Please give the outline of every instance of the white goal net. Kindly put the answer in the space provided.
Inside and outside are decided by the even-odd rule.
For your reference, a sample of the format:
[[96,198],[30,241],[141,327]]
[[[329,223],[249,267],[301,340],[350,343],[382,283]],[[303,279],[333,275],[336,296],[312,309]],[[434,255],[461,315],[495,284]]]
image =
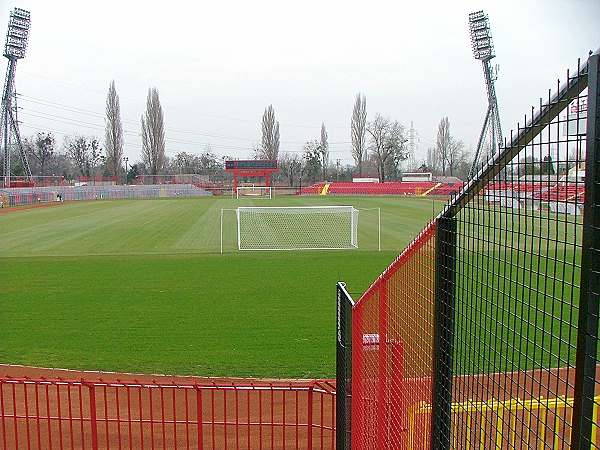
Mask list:
[[272,196],[272,188],[269,186],[238,186],[235,193],[237,199],[244,198],[261,198],[270,199]]
[[237,240],[239,250],[306,250],[349,249],[358,248],[358,210],[351,206],[309,206],[307,207],[240,207],[236,209],[237,225]]

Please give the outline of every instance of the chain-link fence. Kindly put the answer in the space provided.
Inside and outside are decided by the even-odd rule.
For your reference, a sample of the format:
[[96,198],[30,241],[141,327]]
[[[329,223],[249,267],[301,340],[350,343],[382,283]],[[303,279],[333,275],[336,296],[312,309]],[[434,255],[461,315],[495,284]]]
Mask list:
[[31,187],[4,189],[0,189],[0,202],[3,207],[8,207],[66,201],[95,200],[134,199],[181,198],[199,197],[213,195],[209,191],[192,185],[119,185],[117,186],[63,186],[41,187]]

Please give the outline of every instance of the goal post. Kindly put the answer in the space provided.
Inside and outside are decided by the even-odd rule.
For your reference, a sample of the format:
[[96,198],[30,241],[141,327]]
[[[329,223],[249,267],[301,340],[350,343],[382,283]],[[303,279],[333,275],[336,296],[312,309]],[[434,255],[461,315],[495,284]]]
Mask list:
[[337,250],[358,248],[358,210],[350,206],[307,206],[305,207],[240,207],[236,209],[238,241],[238,250]]
[[242,198],[263,199],[272,199],[272,186],[238,186],[235,191],[235,198],[238,199]]
[[[359,209],[352,206],[257,207],[249,206],[221,210],[221,222],[220,226],[221,252],[230,251],[253,251],[328,250],[345,250],[358,249],[360,240],[362,250],[381,250],[381,225],[379,208]],[[360,219],[362,213],[364,217]]]

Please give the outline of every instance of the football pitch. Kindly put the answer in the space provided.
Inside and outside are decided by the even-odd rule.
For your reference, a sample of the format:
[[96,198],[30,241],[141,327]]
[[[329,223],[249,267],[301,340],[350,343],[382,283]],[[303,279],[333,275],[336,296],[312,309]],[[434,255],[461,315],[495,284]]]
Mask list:
[[[77,369],[214,376],[299,377],[333,377],[335,373],[335,282],[347,281],[349,290],[356,299],[441,207],[445,202],[428,198],[383,197],[379,198],[281,197],[270,200],[235,200],[219,197],[195,199],[73,202],[58,206],[17,211],[0,216],[0,279],[3,294],[0,298],[0,363]],[[224,212],[224,254],[220,254],[220,209],[250,206],[303,206],[346,205],[367,210],[359,214],[359,250],[338,251],[240,252],[236,250],[234,212]],[[381,252],[377,251],[377,216],[374,207],[381,210]]]

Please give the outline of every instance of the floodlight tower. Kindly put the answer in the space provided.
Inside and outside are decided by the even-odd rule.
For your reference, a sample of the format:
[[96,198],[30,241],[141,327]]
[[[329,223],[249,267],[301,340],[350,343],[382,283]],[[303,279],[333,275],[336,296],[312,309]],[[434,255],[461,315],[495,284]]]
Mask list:
[[13,138],[19,151],[27,177],[31,179],[31,171],[21,141],[15,107],[13,101],[15,86],[16,61],[25,57],[30,26],[30,12],[19,8],[15,8],[10,14],[4,54],[9,61],[3,90],[0,121],[0,133],[4,164],[3,171],[4,185],[10,187],[11,165],[11,150]]
[[495,57],[494,49],[490,29],[488,16],[482,11],[478,11],[473,13],[469,14],[469,26],[471,41],[474,57],[482,62],[488,101],[488,106],[483,126],[481,130],[473,163],[471,170],[471,178],[477,173],[478,161],[484,151],[483,149],[486,135],[491,134],[491,151],[496,152],[498,145],[501,145],[503,139],[496,93],[494,83],[497,78],[497,69],[492,68],[490,61]]

